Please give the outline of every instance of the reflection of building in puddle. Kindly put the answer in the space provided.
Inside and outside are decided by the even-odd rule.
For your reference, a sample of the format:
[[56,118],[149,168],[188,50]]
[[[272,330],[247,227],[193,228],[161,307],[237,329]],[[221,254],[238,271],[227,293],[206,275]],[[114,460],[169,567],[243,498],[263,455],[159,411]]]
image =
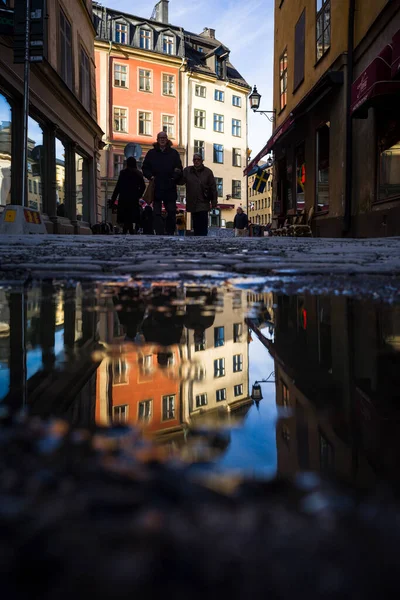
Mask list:
[[366,301],[358,301],[342,297],[314,296],[277,296],[275,343],[269,346],[275,360],[277,404],[286,416],[279,421],[277,428],[278,468],[280,474],[293,476],[298,470],[310,470],[337,477],[359,486],[372,485],[376,477],[383,476],[398,479],[397,465],[400,458],[399,431],[400,414],[394,399],[399,396],[400,370],[400,355],[397,342],[400,337],[400,308]]

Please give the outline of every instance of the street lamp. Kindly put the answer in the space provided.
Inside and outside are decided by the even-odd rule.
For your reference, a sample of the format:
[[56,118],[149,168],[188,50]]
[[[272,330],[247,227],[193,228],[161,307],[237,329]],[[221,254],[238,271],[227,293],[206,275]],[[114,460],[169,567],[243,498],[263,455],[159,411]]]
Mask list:
[[[276,110],[268,111],[258,110],[260,105],[261,98],[261,94],[257,90],[255,84],[252,93],[249,95],[250,107],[254,112],[262,113],[267,117],[270,122],[274,123],[276,118]],[[267,116],[272,113],[272,116]]]
[[260,383],[275,383],[275,373],[274,371],[270,373],[270,374],[266,379],[258,380],[255,381],[252,388],[252,392],[251,397],[254,401],[258,402],[263,399],[261,387]]

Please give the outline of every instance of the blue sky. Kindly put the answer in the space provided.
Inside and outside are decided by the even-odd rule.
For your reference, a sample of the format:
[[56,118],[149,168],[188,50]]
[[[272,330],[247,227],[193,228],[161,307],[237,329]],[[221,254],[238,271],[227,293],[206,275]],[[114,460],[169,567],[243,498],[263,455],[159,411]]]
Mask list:
[[[274,0],[210,0],[194,3],[183,0],[169,0],[169,19],[171,23],[198,34],[206,27],[215,29],[217,38],[231,49],[231,61],[245,79],[252,87],[255,83],[262,96],[260,109],[272,110],[273,62],[273,34]],[[267,141],[271,134],[271,124],[264,115],[249,113],[249,144],[253,157]],[[147,18],[151,16],[156,0],[142,0],[140,5],[128,0],[106,0],[104,4],[115,9]],[[8,107],[0,94],[0,121],[10,119]],[[30,135],[36,142],[36,134],[40,135],[38,130],[33,131],[30,126]]]

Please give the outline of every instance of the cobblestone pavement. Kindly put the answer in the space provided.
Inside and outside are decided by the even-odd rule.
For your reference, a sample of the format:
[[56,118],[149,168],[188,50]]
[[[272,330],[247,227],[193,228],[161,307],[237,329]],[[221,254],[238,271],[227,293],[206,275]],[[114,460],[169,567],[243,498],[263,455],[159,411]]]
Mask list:
[[376,289],[380,293],[397,294],[397,279],[400,275],[400,238],[357,240],[311,238],[194,238],[139,236],[0,236],[0,278],[3,282],[45,277],[90,279],[131,278],[149,277],[153,278],[233,279],[250,283],[254,286],[264,285],[267,280],[270,287],[296,282],[297,289],[307,283],[307,290],[315,283],[323,281],[325,286],[346,289],[350,279],[353,292],[360,285]]

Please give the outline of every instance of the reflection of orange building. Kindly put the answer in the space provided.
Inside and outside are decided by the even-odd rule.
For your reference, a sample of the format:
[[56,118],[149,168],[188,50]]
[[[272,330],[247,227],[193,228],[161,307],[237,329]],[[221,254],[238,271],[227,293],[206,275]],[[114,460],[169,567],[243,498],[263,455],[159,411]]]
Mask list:
[[126,423],[130,425],[143,424],[149,432],[171,432],[181,427],[180,381],[178,372],[180,359],[178,346],[171,347],[167,354],[163,349],[150,345],[139,347],[135,346],[134,351],[127,348],[127,352],[105,358],[98,369],[97,378],[96,407],[96,423],[106,425],[113,421],[117,423]]

